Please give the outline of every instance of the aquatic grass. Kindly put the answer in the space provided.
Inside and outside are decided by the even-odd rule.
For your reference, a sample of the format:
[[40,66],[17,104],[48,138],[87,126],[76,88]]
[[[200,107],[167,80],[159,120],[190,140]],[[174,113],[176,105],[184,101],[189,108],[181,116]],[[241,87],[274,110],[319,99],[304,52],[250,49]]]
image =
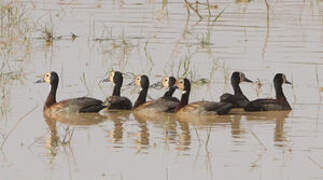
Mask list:
[[256,87],[256,93],[258,97],[261,93],[262,91],[263,84],[259,78],[255,81],[254,85],[255,83]]
[[316,166],[320,169],[323,169],[323,166],[320,164],[322,163],[320,163],[315,160],[310,156],[308,154],[307,158]]
[[0,88],[1,86],[0,97],[1,101],[0,108],[0,119],[7,119],[7,115],[11,110],[11,106],[9,101],[11,93],[10,89],[13,81],[20,81],[22,84],[25,77],[24,68],[24,62],[30,58],[31,48],[31,33],[32,29],[31,22],[27,15],[27,9],[24,4],[13,0],[5,0],[0,2],[0,67]]
[[26,13],[27,10],[23,4],[16,1],[10,0],[12,1],[1,1],[0,4],[0,50],[1,48],[0,55],[0,59],[3,60],[1,66],[1,72],[8,71],[8,72],[16,70],[10,65],[15,62],[12,61],[23,61],[28,58],[31,50],[31,33],[32,29],[30,21],[27,16]]
[[[321,93],[323,88],[321,86],[320,88],[320,83],[318,69],[317,65],[315,65],[315,73],[316,83],[318,88],[318,92],[320,99],[320,103],[322,100],[322,98]],[[294,86],[294,83],[293,84]]]
[[204,33],[200,41],[201,47],[202,49],[206,48],[210,49],[211,42],[210,44],[211,37],[209,29],[205,35]]
[[154,65],[152,57],[149,52],[148,50],[149,40],[147,40],[144,45],[144,52],[147,62],[149,66],[149,70],[147,71],[151,73],[152,70]]
[[226,9],[225,7],[223,10],[218,13],[213,21],[213,23],[217,22],[220,17],[222,16]]
[[208,16],[210,17],[212,16],[211,11],[211,9],[216,9],[219,7],[215,4],[211,4],[210,5],[209,0],[206,0],[206,3],[205,3],[198,1],[193,2],[189,2],[186,0],[184,0],[184,4],[185,4],[188,16],[191,16],[191,10],[199,17],[200,21],[203,19],[203,16],[201,15],[199,6],[206,6],[208,11]]
[[86,81],[86,76],[85,72],[83,72],[81,78],[80,76],[80,80],[83,85],[87,91],[87,95],[86,95],[87,97],[90,93],[90,89]]
[[9,131],[3,139],[3,140],[0,145],[0,150],[2,150],[5,144],[9,137],[15,130],[21,122],[23,120],[28,116],[39,107],[38,106],[37,104],[36,106],[26,113],[21,117],[20,117],[14,125]]

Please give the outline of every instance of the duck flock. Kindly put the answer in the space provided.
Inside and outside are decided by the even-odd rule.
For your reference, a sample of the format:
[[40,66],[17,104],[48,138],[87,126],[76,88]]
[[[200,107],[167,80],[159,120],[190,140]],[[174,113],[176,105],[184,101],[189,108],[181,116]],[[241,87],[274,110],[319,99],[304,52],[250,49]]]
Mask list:
[[[138,98],[132,103],[130,99],[121,95],[121,89],[123,82],[123,74],[119,71],[112,71],[106,79],[102,80],[102,82],[112,82],[114,87],[112,96],[107,97],[105,101],[89,97],[81,97],[68,99],[57,102],[56,99],[56,93],[59,82],[59,75],[55,72],[48,72],[39,80],[35,83],[41,83],[45,82],[50,84],[51,88],[44,106],[44,114],[57,113],[55,112],[88,113],[98,112],[104,109],[105,111],[130,110],[137,112],[152,113],[150,112],[156,113],[163,112],[180,114],[213,115],[224,115],[229,113],[234,108],[241,108],[247,111],[287,111],[292,109],[287,100],[283,92],[282,86],[284,83],[291,84],[283,73],[278,73],[274,76],[273,81],[276,94],[276,98],[272,99],[267,99],[263,98],[250,101],[243,93],[239,85],[242,82],[252,82],[241,72],[233,72],[231,76],[231,83],[235,94],[224,93],[220,98],[220,102],[201,100],[203,101],[189,102],[191,86],[190,80],[186,78],[175,79],[175,77],[164,77],[161,82],[156,84],[168,89],[166,93],[161,97],[155,100],[147,101],[148,90],[150,86],[148,75],[142,75],[136,76],[134,83],[137,86],[141,88]],[[178,88],[182,93],[180,100],[172,95]]]

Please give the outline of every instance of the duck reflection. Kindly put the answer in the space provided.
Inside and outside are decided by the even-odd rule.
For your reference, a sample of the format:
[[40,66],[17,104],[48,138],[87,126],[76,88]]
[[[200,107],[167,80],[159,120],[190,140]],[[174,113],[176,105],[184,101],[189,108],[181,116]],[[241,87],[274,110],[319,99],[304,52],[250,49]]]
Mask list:
[[262,112],[246,113],[246,116],[247,120],[252,121],[275,121],[275,127],[273,140],[275,141],[275,146],[283,147],[285,143],[281,143],[287,141],[288,139],[286,132],[284,130],[284,126],[285,120],[288,116],[290,112],[291,111],[273,111],[271,112]]
[[191,136],[189,124],[195,128],[203,128],[203,129],[212,127],[217,126],[224,126],[230,124],[231,124],[231,116],[229,115],[220,115],[222,116],[216,115],[195,115],[189,114],[191,115],[179,114],[181,115],[176,115],[176,118],[179,123],[181,127],[182,133],[180,136],[178,145],[177,149],[180,150],[186,150],[190,149],[191,143]]
[[49,134],[46,140],[46,142],[45,146],[49,151],[52,156],[55,156],[57,151],[58,144],[59,138],[57,135],[56,120],[52,118],[46,117],[45,115],[45,122],[47,123],[49,130]]
[[232,138],[241,138],[246,132],[245,128],[241,127],[241,121],[242,119],[245,115],[245,111],[241,108],[235,108],[237,109],[233,109],[230,113],[231,123],[231,132]]
[[190,130],[189,123],[184,121],[179,121],[180,128],[181,130],[181,134],[179,136],[177,145],[176,149],[179,151],[185,151],[190,149],[191,141],[191,135]]
[[275,112],[274,117],[276,120],[276,124],[274,134],[274,141],[276,142],[275,145],[278,146],[282,146],[284,145],[278,142],[282,142],[287,141],[287,136],[285,132],[284,131],[284,126],[285,120],[288,116],[290,112],[291,111],[286,111],[288,112],[282,112],[276,113]]
[[109,142],[116,144],[122,144],[123,134],[123,125],[125,121],[129,119],[129,115],[131,114],[131,111],[109,111],[104,114],[107,118],[113,122],[114,127],[109,132]]
[[[107,118],[97,113],[64,113],[62,112],[60,113],[44,114],[44,117],[47,124],[49,128],[49,135],[47,139],[46,146],[46,148],[50,150],[52,152],[50,153],[55,153],[59,143],[64,144],[66,143],[65,140],[69,132],[68,130],[70,126],[88,126],[97,124],[102,122],[106,120]],[[58,122],[67,125],[67,130],[62,142],[59,141],[59,137],[57,133],[57,128],[56,123]],[[70,134],[70,139],[72,135],[73,134]]]
[[150,136],[148,127],[147,126],[147,121],[151,120],[150,119],[150,116],[146,113],[134,112],[133,114],[135,119],[138,123],[140,129],[138,133],[137,132],[136,146],[138,150],[144,149],[148,148],[149,142],[149,136]]
[[198,127],[210,127],[214,126],[221,125],[231,124],[231,116],[229,115],[220,115],[222,116],[216,115],[196,115],[188,114],[190,115],[183,114],[179,114],[181,115],[176,115],[176,119],[180,122],[186,122]]
[[241,120],[243,116],[241,115],[232,115],[231,118],[232,119],[231,132],[232,138],[242,138],[240,137],[246,133],[245,128],[244,130],[241,126]]
[[[141,128],[141,135],[147,135],[145,139],[149,141],[149,135],[147,125],[147,123],[150,123],[154,128],[158,128],[162,129],[163,135],[162,139],[163,139],[165,144],[168,145],[169,143],[172,144],[177,144],[176,140],[177,138],[177,133],[176,128],[177,126],[175,117],[173,114],[165,113],[148,113],[134,112],[134,116]],[[146,132],[143,130],[147,130],[147,133],[143,133]]]

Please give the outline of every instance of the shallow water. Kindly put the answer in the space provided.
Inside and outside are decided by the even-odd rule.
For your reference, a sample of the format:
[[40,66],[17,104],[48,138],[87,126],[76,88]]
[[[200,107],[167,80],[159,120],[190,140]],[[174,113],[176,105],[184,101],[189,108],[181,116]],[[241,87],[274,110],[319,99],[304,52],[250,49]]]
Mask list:
[[[42,1],[22,1],[28,21],[32,26],[30,47],[26,48],[17,43],[12,54],[7,52],[0,38],[1,57],[7,57],[12,61],[1,69],[1,97],[0,144],[3,148],[0,154],[0,179],[185,179],[323,179],[322,111],[321,107],[323,62],[323,15],[323,5],[321,1],[269,1],[270,7],[268,19],[264,1],[252,1],[248,3],[237,1],[215,1],[219,9],[211,9],[212,18],[208,18],[208,9],[200,5],[201,14],[204,18],[200,21],[194,13],[188,16],[182,1],[118,1],[60,1],[44,0]],[[249,99],[274,96],[272,80],[275,73],[284,72],[289,80],[293,82],[292,86],[284,85],[284,91],[294,111],[289,112],[247,113],[240,111],[234,111],[229,115],[213,117],[176,117],[172,115],[134,114],[130,112],[89,115],[61,115],[49,118],[43,117],[42,108],[48,92],[48,84],[33,84],[41,75],[48,71],[57,71],[60,76],[60,82],[57,94],[58,100],[67,98],[87,95],[96,98],[103,99],[112,93],[112,85],[99,83],[111,69],[150,75],[150,82],[157,82],[163,75],[186,76],[194,81],[204,78],[211,82],[204,85],[193,85],[190,101],[205,99],[217,101],[223,92],[232,92],[229,80],[232,71],[243,71],[249,79],[261,81],[261,89],[255,84],[240,84],[244,92]],[[54,35],[63,37],[48,44],[41,37],[45,26],[54,31]],[[122,94],[134,101],[137,95],[138,89],[124,88]],[[154,98],[161,96],[164,92],[151,89],[149,95]],[[71,32],[78,36],[75,40],[71,40]],[[130,82],[132,77],[128,77],[124,83]],[[214,23],[215,17],[223,12]],[[181,96],[178,91],[174,96]]]

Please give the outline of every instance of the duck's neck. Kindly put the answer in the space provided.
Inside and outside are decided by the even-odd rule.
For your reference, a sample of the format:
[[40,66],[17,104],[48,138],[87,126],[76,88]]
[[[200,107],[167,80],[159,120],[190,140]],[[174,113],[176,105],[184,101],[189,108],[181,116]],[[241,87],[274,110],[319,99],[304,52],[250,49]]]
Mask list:
[[139,106],[145,103],[146,101],[147,94],[148,90],[148,86],[147,88],[143,88],[140,92],[140,93],[133,107],[133,109],[135,109]]
[[234,92],[235,95],[239,94],[243,94],[241,89],[239,85],[239,82],[232,81],[231,84],[233,88]]
[[182,94],[180,102],[177,106],[175,112],[179,111],[179,110],[187,105],[189,101],[190,90],[186,90],[188,91],[184,91],[186,92]]
[[58,83],[56,84],[57,83],[51,85],[51,89],[46,101],[44,108],[45,109],[50,107],[51,106],[56,103],[56,94]]
[[283,84],[277,84],[279,83],[275,84],[276,98],[277,99],[286,99],[286,98],[283,92],[282,85]]
[[169,87],[169,90],[162,96],[166,98],[168,97],[172,97],[172,96],[176,89],[176,87]]
[[116,83],[114,87],[113,94],[111,95],[116,96],[120,96],[121,92],[120,94],[121,88],[122,85],[120,83]]

